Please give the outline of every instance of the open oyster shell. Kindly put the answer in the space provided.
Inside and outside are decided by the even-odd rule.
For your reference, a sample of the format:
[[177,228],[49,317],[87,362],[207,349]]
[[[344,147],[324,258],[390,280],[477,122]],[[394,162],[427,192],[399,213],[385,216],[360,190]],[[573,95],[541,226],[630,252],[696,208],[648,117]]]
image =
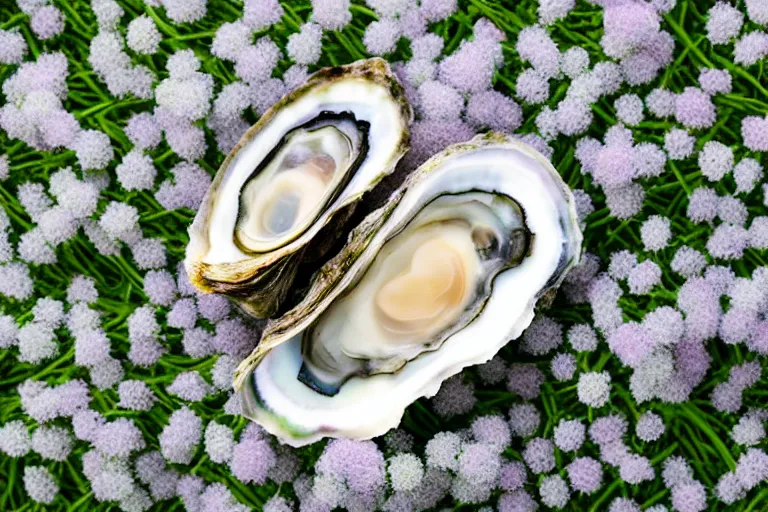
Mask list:
[[190,228],[185,264],[191,282],[202,291],[229,295],[251,314],[258,317],[269,317],[279,309],[293,283],[300,259],[320,256],[341,235],[344,225],[362,196],[393,170],[407,149],[412,113],[401,86],[384,60],[375,58],[339,67],[327,68],[319,71],[273,106],[246,133],[222,164]]
[[286,442],[297,447],[325,437],[371,438],[397,425],[408,405],[420,397],[435,395],[443,381],[470,365],[486,362],[509,340],[517,338],[531,322],[538,299],[559,285],[567,272],[579,259],[581,240],[572,194],[548,161],[529,146],[500,134],[489,134],[449,147],[416,170],[385,206],[371,213],[352,233],[344,249],[318,272],[305,299],[285,315],[269,323],[256,350],[238,367],[234,386],[242,392],[243,413]]

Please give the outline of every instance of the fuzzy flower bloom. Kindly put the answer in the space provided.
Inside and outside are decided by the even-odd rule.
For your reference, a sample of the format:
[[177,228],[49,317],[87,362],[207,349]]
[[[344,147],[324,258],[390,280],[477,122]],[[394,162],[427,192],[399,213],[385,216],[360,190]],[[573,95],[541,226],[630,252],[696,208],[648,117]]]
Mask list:
[[290,35],[286,47],[289,57],[295,61],[298,65],[309,65],[314,64],[319,60],[322,50],[321,46],[322,42],[322,27],[315,23],[307,23],[301,26],[300,32],[296,33]]
[[689,202],[687,213],[688,218],[694,223],[710,222],[714,219],[717,213],[716,205],[718,204],[719,198],[715,190],[705,187],[697,187],[688,198]]
[[592,351],[597,348],[598,340],[595,331],[588,324],[578,324],[571,327],[568,331],[567,338],[573,349],[577,351]]
[[652,412],[645,412],[639,418],[635,427],[637,436],[644,441],[648,442],[658,440],[665,431],[665,427],[662,419],[659,415]]
[[350,10],[350,0],[312,0],[312,20],[319,24],[323,28],[327,30],[341,30],[351,21],[352,17]]
[[576,370],[576,358],[572,354],[563,353],[555,355],[551,362],[551,371],[556,380],[561,381],[567,381],[573,378]]
[[762,450],[755,448],[749,448],[746,453],[742,454],[739,458],[735,472],[737,478],[744,490],[749,491],[768,478],[768,455]]
[[717,141],[709,141],[704,146],[698,157],[698,162],[703,175],[710,181],[719,181],[729,172],[733,169],[734,161],[734,155],[732,149]]
[[535,438],[528,441],[522,454],[525,463],[534,474],[538,474],[547,473],[555,468],[554,445],[551,440],[542,438]]
[[585,73],[588,69],[590,60],[588,52],[582,48],[574,45],[562,54],[562,70],[565,75],[572,79]]
[[667,153],[669,158],[673,160],[682,160],[692,155],[694,150],[695,138],[687,133],[687,131],[681,129],[675,128],[666,133],[664,139],[664,148]]
[[543,355],[555,349],[561,345],[563,340],[562,326],[552,319],[545,316],[537,316],[523,334],[521,346],[521,350],[534,355]]
[[585,440],[586,430],[584,425],[579,420],[563,420],[559,422],[554,431],[554,441],[556,446],[561,450],[567,452],[577,451],[581,446]]
[[616,110],[616,114],[618,119],[625,124],[630,126],[634,126],[640,123],[643,119],[643,103],[640,97],[634,94],[625,94],[616,99],[614,106]]
[[714,123],[716,118],[716,110],[710,96],[700,89],[693,87],[686,87],[685,90],[676,97],[675,106],[675,116],[678,122],[691,129],[703,129],[711,127]]
[[722,224],[717,226],[707,242],[706,247],[710,255],[714,258],[729,260],[740,259],[747,246],[749,239],[748,231],[744,227],[728,224]]
[[28,49],[26,42],[23,36],[18,30],[0,30],[0,63],[8,65],[13,64],[20,64],[27,53]]
[[515,48],[523,62],[530,62],[534,69],[547,77],[555,76],[560,71],[560,53],[555,43],[550,37],[545,29],[539,26],[531,26],[525,28],[519,33]]
[[507,377],[508,368],[506,363],[503,358],[497,355],[489,361],[484,364],[477,366],[476,370],[480,379],[484,384],[489,385],[497,384],[503,381]]
[[670,221],[668,218],[657,215],[653,215],[644,221],[640,229],[641,238],[647,251],[657,251],[667,246],[671,237]]
[[533,434],[538,428],[541,421],[541,417],[539,412],[534,405],[527,403],[513,405],[509,412],[509,422],[511,434],[517,437],[527,437]]
[[640,184],[634,183],[626,186],[622,186],[605,190],[606,196],[606,203],[612,215],[620,219],[627,219],[635,215],[642,209],[642,205],[645,197],[645,192],[643,188]]
[[410,453],[400,453],[390,458],[387,462],[387,471],[392,489],[396,492],[401,491],[411,491],[417,488],[421,482],[424,475],[424,465],[418,457]]
[[442,417],[447,418],[467,413],[473,408],[477,401],[473,393],[475,388],[470,384],[466,384],[461,380],[461,375],[457,375],[443,382],[437,394],[431,399],[432,405],[436,413]]
[[689,464],[683,457],[677,456],[671,456],[664,460],[662,472],[662,478],[666,488],[671,489],[679,485],[682,485],[693,481],[693,472]]
[[467,121],[477,128],[486,127],[495,130],[511,133],[519,127],[522,121],[522,109],[510,98],[495,90],[489,90],[472,94],[467,105],[466,113]]
[[707,493],[703,485],[696,480],[673,487],[671,497],[672,506],[677,510],[681,512],[700,512],[707,509]]
[[510,392],[515,393],[525,400],[532,400],[539,396],[541,386],[545,379],[544,374],[535,365],[531,364],[514,363],[510,367],[507,384],[507,388]]
[[120,400],[117,406],[132,410],[149,410],[154,404],[157,399],[154,393],[145,382],[138,380],[128,380],[121,382],[118,386],[118,393]]
[[60,427],[53,426],[51,427],[43,425],[33,432],[31,439],[31,447],[33,451],[40,455],[43,459],[61,462],[67,459],[72,450],[72,438],[68,431]]
[[185,407],[174,412],[169,419],[169,423],[159,435],[159,440],[160,448],[164,458],[170,462],[185,464],[190,463],[200,441],[202,433],[202,420],[194,414],[196,413]]
[[205,450],[212,461],[218,464],[228,463],[232,456],[234,445],[234,434],[231,428],[225,425],[222,425],[212,420],[207,426],[205,430],[204,441]]
[[511,436],[508,423],[500,416],[483,416],[478,418],[472,423],[471,430],[476,441],[490,445],[499,453],[506,449],[511,440]]
[[575,491],[590,494],[598,490],[602,484],[603,478],[603,472],[602,465],[596,460],[590,457],[578,457],[565,467],[566,469],[571,486]]
[[432,468],[458,470],[458,456],[461,451],[462,441],[458,435],[452,432],[440,432],[427,442],[425,449],[425,455],[427,466]]
[[761,31],[753,31],[743,35],[736,43],[734,49],[734,62],[744,66],[749,66],[753,65],[768,55],[768,34]]
[[21,457],[27,454],[31,448],[31,440],[28,428],[21,420],[13,420],[0,427],[0,451],[11,457]]
[[363,38],[363,42],[368,52],[374,55],[383,55],[394,51],[396,43],[401,34],[399,24],[393,19],[386,18],[370,23],[367,27]]
[[550,475],[543,478],[540,483],[539,491],[543,504],[554,509],[561,509],[566,506],[570,497],[570,492],[567,484],[563,478],[559,475]]
[[142,432],[135,424],[133,420],[126,418],[117,418],[116,420],[105,424],[99,427],[95,434],[93,444],[99,451],[107,455],[117,457],[127,457],[133,452],[145,448],[145,443]]
[[127,45],[134,51],[141,54],[153,54],[157,52],[159,48],[159,44],[162,39],[162,36],[152,19],[145,14],[134,19],[128,24],[126,38]]
[[549,93],[549,82],[546,76],[533,69],[527,69],[518,75],[516,83],[516,92],[517,96],[527,103],[533,105],[543,103],[548,99]]
[[755,185],[763,178],[763,169],[759,162],[751,158],[744,158],[734,167],[733,172],[734,179],[736,183],[736,194],[747,192],[749,192],[754,189]]
[[756,151],[763,152],[768,151],[768,117],[747,116],[742,120],[741,129],[742,138],[745,146],[752,151]]
[[766,433],[763,424],[763,418],[756,414],[751,414],[747,413],[739,419],[739,422],[733,428],[731,432],[731,438],[738,444],[744,446],[753,446],[759,444],[765,437]]
[[174,381],[166,389],[169,393],[175,395],[184,400],[191,401],[202,401],[211,391],[211,387],[202,377],[197,371],[186,371],[178,374]]
[[49,469],[43,466],[25,466],[22,481],[23,479],[24,489],[32,500],[38,503],[48,504],[52,503],[59,491],[59,487]]
[[723,1],[719,1],[709,10],[708,17],[706,24],[707,37],[712,44],[726,44],[732,39],[738,36],[743,25],[744,19],[744,15],[738,9]]
[[580,374],[577,386],[577,393],[579,401],[591,407],[601,407],[609,401],[611,376],[606,372],[586,372]]
[[730,74],[727,70],[713,69],[704,69],[700,72],[699,79],[700,87],[707,93],[712,95],[717,94],[726,94],[731,92],[732,88],[732,78]]
[[113,158],[114,152],[109,138],[105,133],[94,130],[83,130],[76,135],[73,141],[72,146],[76,153],[80,167],[84,170],[96,169],[97,170],[105,168]]
[[125,128],[126,135],[135,146],[140,149],[154,148],[160,143],[162,135],[160,127],[153,115],[147,112],[142,112],[133,115],[128,121]]
[[33,12],[30,21],[30,27],[37,37],[43,40],[50,39],[64,31],[64,17],[59,9],[52,5],[44,5]]
[[660,88],[655,88],[645,97],[645,105],[650,113],[659,118],[664,118],[672,116],[675,111],[675,94],[666,89]]
[[627,282],[631,293],[635,295],[643,295],[648,293],[655,286],[660,283],[662,271],[656,263],[650,260],[647,260],[640,263],[630,271]]

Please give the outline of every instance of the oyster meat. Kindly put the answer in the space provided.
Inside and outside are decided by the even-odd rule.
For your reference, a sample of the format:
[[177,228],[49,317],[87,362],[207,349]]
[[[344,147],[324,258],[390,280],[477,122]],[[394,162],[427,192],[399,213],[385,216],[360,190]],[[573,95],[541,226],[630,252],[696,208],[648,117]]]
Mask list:
[[435,394],[443,381],[467,366],[488,361],[507,342],[518,337],[531,322],[538,298],[559,285],[569,268],[577,263],[582,245],[572,194],[547,159],[523,143],[500,134],[488,134],[444,150],[417,169],[383,207],[371,213],[351,234],[345,247],[318,272],[305,299],[286,314],[268,324],[258,347],[237,369],[234,386],[242,392],[243,413],[289,444],[300,446],[324,437],[370,438],[382,434],[399,423],[406,407],[418,398]]
[[299,262],[310,257],[319,257],[343,232],[343,226],[362,196],[393,170],[407,148],[412,114],[400,85],[384,60],[376,58],[319,71],[304,84],[282,98],[246,133],[221,166],[189,231],[190,238],[185,263],[191,282],[202,291],[229,295],[251,314],[258,317],[269,317],[280,308],[293,283]]

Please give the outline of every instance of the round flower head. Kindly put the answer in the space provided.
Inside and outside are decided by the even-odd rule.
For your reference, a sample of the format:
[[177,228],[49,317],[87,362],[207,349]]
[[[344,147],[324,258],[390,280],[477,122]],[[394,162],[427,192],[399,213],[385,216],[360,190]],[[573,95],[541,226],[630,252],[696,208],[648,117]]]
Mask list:
[[138,53],[143,54],[153,54],[157,52],[159,48],[159,43],[163,39],[153,20],[146,15],[135,18],[128,24],[126,36],[126,41],[129,48]]
[[613,500],[608,508],[608,512],[641,512],[642,509],[640,507],[634,500],[622,497],[618,497]]
[[716,141],[709,141],[704,146],[698,157],[698,162],[703,175],[710,181],[720,181],[726,174],[732,170],[734,163],[734,158],[733,151],[728,146]]
[[487,127],[493,130],[504,131],[510,133],[517,129],[520,125],[522,120],[522,109],[512,99],[497,91],[489,90],[472,94],[467,105],[466,114],[468,122],[477,127]]
[[693,480],[676,486],[672,488],[671,498],[672,506],[677,510],[681,512],[700,512],[707,509],[707,493],[703,485],[697,481]]
[[572,378],[576,370],[576,358],[571,354],[561,353],[554,357],[551,362],[551,370],[554,377],[559,381],[567,381]]
[[765,437],[766,432],[761,418],[757,415],[748,413],[740,418],[738,423],[734,426],[731,432],[731,438],[738,444],[744,446],[753,446],[759,444]]
[[8,65],[21,63],[28,50],[26,42],[22,34],[17,30],[0,30],[0,63]]
[[542,503],[551,508],[556,509],[560,509],[566,506],[570,497],[570,492],[567,484],[561,476],[556,474],[547,476],[542,479],[540,483],[539,490],[542,501]]
[[350,0],[312,0],[312,20],[319,24],[323,28],[327,30],[341,30],[351,21],[352,17],[350,10]]
[[660,283],[662,271],[656,263],[650,260],[645,260],[633,268],[630,272],[627,282],[631,293],[635,295],[643,295],[648,293],[655,286]]
[[597,347],[598,341],[595,331],[588,324],[578,324],[571,327],[568,332],[567,335],[568,340],[574,350],[581,351],[593,351]]
[[615,102],[616,115],[619,120],[627,125],[632,126],[639,124],[643,119],[643,103],[639,96],[632,94],[626,94],[619,97]]
[[400,27],[395,20],[386,18],[370,23],[366,29],[363,40],[363,42],[368,52],[374,55],[383,55],[394,51],[397,41],[401,35],[400,31]]
[[554,445],[551,440],[542,438],[534,438],[527,443],[522,454],[525,463],[534,474],[538,474],[547,473],[555,468]]
[[639,418],[635,427],[637,436],[644,441],[648,442],[658,440],[665,431],[665,427],[662,418],[658,415],[652,412],[645,412]]
[[723,1],[718,1],[709,11],[706,26],[707,36],[712,44],[726,44],[733,38],[737,37],[740,31],[744,21],[744,15],[738,9]]
[[753,31],[743,35],[736,43],[734,49],[734,62],[744,66],[749,66],[753,65],[768,55],[768,34],[761,31]]
[[527,474],[524,464],[518,461],[516,461],[503,463],[500,472],[500,480],[499,485],[501,489],[508,491],[514,491],[522,488],[527,479]]
[[537,316],[522,336],[521,350],[536,355],[542,355],[548,353],[562,344],[563,337],[562,326],[552,319],[545,316]]
[[763,178],[763,169],[759,162],[751,158],[744,158],[734,167],[733,174],[736,185],[736,194],[752,191],[757,183]]
[[555,428],[554,433],[554,442],[559,449],[566,452],[570,452],[578,450],[584,442],[586,430],[583,424],[577,420],[561,420]]
[[409,453],[400,453],[390,458],[387,462],[387,471],[390,478],[390,483],[394,491],[411,491],[418,487],[422,480],[424,473],[424,469],[423,464],[419,458],[413,454]]
[[289,57],[293,59],[297,64],[304,65],[314,64],[319,60],[322,49],[322,27],[315,23],[307,23],[301,26],[300,32],[292,34],[289,37],[286,47]]
[[610,375],[606,372],[586,372],[580,374],[577,386],[577,393],[579,401],[591,407],[601,407],[609,401],[610,393]]
[[711,127],[714,123],[716,119],[716,110],[709,95],[700,89],[693,87],[686,87],[685,90],[676,97],[675,106],[675,116],[678,122],[691,129],[703,129]]
[[628,185],[616,188],[610,188],[605,190],[606,196],[606,203],[612,215],[620,219],[627,219],[639,213],[642,208],[643,202],[645,198],[645,192],[642,186],[636,182]]
[[28,466],[24,467],[24,472],[22,480],[24,485],[24,489],[32,500],[38,503],[49,504],[53,502],[59,491],[59,487],[49,469],[43,466]]
[[685,130],[675,128],[666,133],[664,139],[664,148],[667,153],[669,158],[673,160],[682,160],[692,155],[694,148],[695,138],[687,133]]
[[483,416],[478,418],[472,423],[471,430],[476,441],[488,444],[495,448],[499,452],[503,451],[509,444],[511,440],[509,426],[502,416]]
[[666,89],[660,88],[655,88],[645,97],[645,104],[651,114],[658,118],[664,118],[672,116],[675,110],[675,94]]
[[459,457],[459,465],[458,474],[468,482],[475,485],[487,485],[497,480],[501,465],[501,460],[499,456],[497,448],[487,443],[467,443],[462,447],[462,451]]
[[425,455],[427,466],[440,469],[447,469],[456,470],[458,467],[458,456],[461,450],[462,441],[458,435],[452,432],[440,432],[427,442],[425,449]]
[[745,146],[752,151],[768,151],[768,117],[747,116],[742,120],[741,131],[743,141]]
[[722,224],[717,226],[707,242],[706,247],[710,255],[714,258],[730,260],[741,258],[749,240],[749,236],[747,231],[744,227],[728,224]]
[[470,384],[465,384],[462,380],[460,374],[443,382],[438,392],[431,400],[435,412],[440,416],[446,418],[467,413],[473,408],[477,401],[474,395],[474,387]]
[[525,403],[513,405],[509,412],[509,424],[512,435],[519,437],[527,437],[531,435],[538,429],[541,419],[540,414],[533,404]]
[[571,462],[566,468],[569,480],[573,489],[579,492],[590,494],[596,491],[601,487],[603,478],[603,472],[601,464],[596,460],[590,457],[578,457]]
[[541,386],[544,381],[544,374],[535,365],[531,364],[514,363],[510,367],[508,376],[507,389],[511,392],[515,393],[525,400],[532,400],[539,396]]
[[549,82],[547,77],[541,73],[533,69],[527,69],[518,75],[516,83],[516,92],[517,96],[527,103],[533,105],[543,103],[548,99],[549,93]]
[[570,78],[574,78],[586,72],[589,66],[589,53],[581,47],[573,46],[563,53],[562,60],[562,70],[564,74]]
[[726,94],[731,92],[732,88],[732,78],[730,74],[727,70],[711,69],[705,69],[700,72],[699,79],[699,83],[702,89],[709,94]]
[[670,220],[665,217],[655,215],[648,218],[642,225],[640,230],[641,238],[646,250],[651,251],[657,251],[667,246],[671,237]]

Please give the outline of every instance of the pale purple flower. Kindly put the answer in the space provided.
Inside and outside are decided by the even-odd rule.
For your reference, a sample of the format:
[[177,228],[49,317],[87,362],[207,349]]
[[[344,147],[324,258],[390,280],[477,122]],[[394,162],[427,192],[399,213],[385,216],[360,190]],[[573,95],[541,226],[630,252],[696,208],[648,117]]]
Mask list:
[[734,179],[736,183],[736,194],[752,191],[757,183],[763,178],[763,169],[759,162],[751,158],[744,158],[735,165],[733,172]]
[[244,3],[244,12],[243,21],[254,31],[260,31],[276,23],[280,20],[284,13],[283,9],[278,0],[246,0]]
[[575,491],[590,494],[596,491],[601,487],[603,480],[603,472],[602,465],[596,460],[590,457],[578,457],[565,467],[566,469],[571,486]]
[[642,186],[636,182],[626,186],[615,188],[610,188],[605,190],[606,196],[606,203],[612,215],[620,219],[627,219],[635,215],[642,209],[642,205],[645,197],[645,192]]
[[363,39],[363,42],[368,52],[374,55],[383,55],[394,51],[397,41],[401,35],[399,24],[394,19],[384,18],[378,21],[374,21],[367,26]]
[[316,22],[322,27],[327,30],[341,30],[351,21],[352,17],[350,10],[350,0],[312,0],[312,20]]
[[601,407],[609,401],[611,376],[606,372],[584,372],[579,375],[577,390],[578,400],[583,403],[591,407]]
[[650,260],[645,260],[637,265],[630,271],[627,282],[631,293],[635,295],[643,295],[649,293],[652,288],[660,283],[662,271],[656,263]]
[[708,252],[714,258],[730,260],[741,258],[744,250],[747,246],[749,239],[749,235],[746,229],[740,226],[729,224],[722,224],[717,226],[708,240],[706,246]]
[[49,469],[43,466],[33,466],[29,465],[24,467],[24,473],[22,478],[25,490],[31,499],[38,503],[49,504],[53,502],[59,491],[59,487]]
[[529,403],[521,403],[513,406],[509,412],[509,424],[512,435],[519,437],[527,437],[531,435],[538,429],[541,419],[540,414],[534,405]]
[[465,384],[462,380],[461,375],[457,375],[443,382],[437,394],[431,399],[432,405],[436,413],[440,416],[446,418],[467,413],[473,408],[477,401],[473,394],[474,388],[471,384]]
[[0,62],[7,65],[16,64],[21,64],[28,51],[26,42],[22,34],[17,30],[0,30]]
[[549,96],[549,82],[547,77],[533,69],[527,69],[518,75],[516,83],[516,95],[528,104],[539,104],[545,102]]
[[510,392],[515,393],[525,400],[532,400],[539,396],[541,390],[541,386],[545,379],[544,374],[534,364],[513,363],[510,367],[507,384],[507,388]]
[[551,371],[556,380],[561,381],[567,381],[573,378],[573,376],[576,370],[576,358],[572,354],[564,353],[559,353],[551,360]]
[[175,395],[184,400],[191,401],[201,401],[212,391],[210,386],[197,371],[186,371],[178,374],[172,383],[166,387],[166,391],[171,394]]
[[625,124],[630,126],[634,126],[640,123],[644,119],[643,110],[644,106],[640,97],[635,94],[625,94],[616,99],[614,105],[618,119]]
[[140,54],[153,54],[157,52],[159,48],[159,44],[162,39],[162,35],[152,19],[145,14],[130,21],[127,27],[126,40],[128,47]]
[[758,151],[763,152],[768,151],[768,117],[749,116],[742,119],[741,130],[742,138],[745,146],[752,151]]
[[143,437],[142,431],[137,427],[132,419],[124,418],[117,418],[116,420],[103,424],[96,430],[93,443],[96,448],[103,454],[115,457],[127,457],[133,452],[144,448],[146,444]]
[[170,462],[185,464],[189,464],[191,461],[201,437],[202,433],[202,423],[199,417],[192,411],[185,407],[176,411],[170,416],[169,423],[159,435],[159,440],[160,448],[164,458]]
[[474,420],[471,426],[472,433],[476,441],[487,444],[493,447],[500,453],[509,445],[511,438],[509,426],[505,420],[500,416],[492,415],[494,416],[481,416]]
[[664,147],[670,159],[675,160],[682,160],[692,155],[694,148],[695,138],[687,133],[685,130],[676,128],[666,132],[664,139]]
[[551,440],[542,438],[532,438],[526,445],[522,455],[526,464],[534,474],[538,474],[547,473],[555,468],[554,444]]
[[745,34],[737,41],[734,47],[734,63],[745,66],[749,66],[753,65],[768,55],[768,33],[757,30]]
[[238,76],[250,83],[256,83],[270,78],[272,71],[277,63],[281,56],[281,52],[279,48],[272,40],[267,37],[262,37],[253,45],[248,47],[240,52],[236,57],[235,70]]
[[497,91],[489,90],[472,94],[467,104],[466,115],[467,121],[477,128],[484,127],[494,130],[510,133],[517,129],[522,121],[522,109],[512,99]]
[[671,237],[670,221],[668,218],[657,215],[653,215],[644,221],[640,229],[640,233],[644,246],[647,251],[657,251],[666,247]]
[[738,36],[744,21],[744,15],[738,9],[723,1],[719,1],[709,10],[708,17],[706,24],[707,37],[712,44],[726,44],[732,39]]
[[663,88],[655,88],[645,97],[645,105],[650,113],[659,118],[664,118],[672,116],[675,111],[675,94],[668,90]]
[[716,118],[716,110],[710,96],[700,89],[693,87],[686,87],[683,92],[676,97],[675,106],[675,116],[677,120],[687,128],[696,129],[703,129],[711,127],[714,123]]
[[727,146],[717,141],[708,141],[704,146],[698,157],[698,163],[703,175],[710,181],[719,181],[728,173],[733,169],[734,161],[734,157],[733,150]]
[[545,316],[538,316],[531,323],[523,335],[521,345],[521,350],[536,355],[542,355],[552,351],[561,345],[563,341],[563,333],[562,326],[552,319]]
[[731,92],[732,88],[732,78],[729,72],[724,69],[703,69],[699,75],[699,83],[702,90],[711,95],[718,94],[727,94]]
[[425,449],[426,466],[441,469],[445,469],[458,470],[458,456],[461,451],[462,441],[458,435],[452,432],[440,432],[427,442]]
[[323,31],[321,26],[315,23],[310,22],[302,25],[299,32],[290,35],[286,47],[288,56],[300,65],[307,65],[314,64],[319,60],[322,49],[322,35]]

